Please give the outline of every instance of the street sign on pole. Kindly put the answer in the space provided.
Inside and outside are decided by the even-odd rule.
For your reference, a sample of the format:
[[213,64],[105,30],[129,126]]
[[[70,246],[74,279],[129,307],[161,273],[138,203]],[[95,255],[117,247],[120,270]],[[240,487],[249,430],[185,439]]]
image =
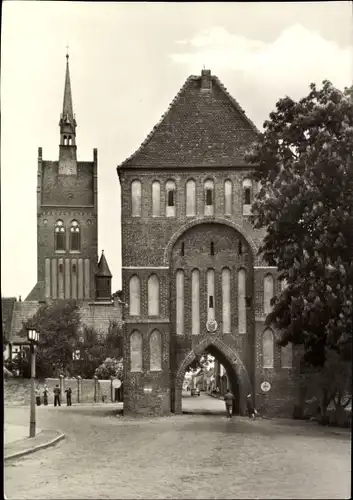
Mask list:
[[269,382],[265,381],[261,383],[261,389],[263,392],[267,392],[270,391],[271,387],[271,384]]
[[115,379],[112,381],[112,385],[114,389],[117,389],[121,387],[121,383],[122,384],[120,379]]

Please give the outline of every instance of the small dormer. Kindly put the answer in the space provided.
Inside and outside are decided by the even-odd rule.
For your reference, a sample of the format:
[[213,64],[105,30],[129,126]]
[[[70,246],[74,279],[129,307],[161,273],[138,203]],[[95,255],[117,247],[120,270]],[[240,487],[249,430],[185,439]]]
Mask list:
[[112,275],[109,268],[108,264],[103,250],[98,264],[97,271],[95,276],[96,280],[96,301],[111,301],[111,285]]

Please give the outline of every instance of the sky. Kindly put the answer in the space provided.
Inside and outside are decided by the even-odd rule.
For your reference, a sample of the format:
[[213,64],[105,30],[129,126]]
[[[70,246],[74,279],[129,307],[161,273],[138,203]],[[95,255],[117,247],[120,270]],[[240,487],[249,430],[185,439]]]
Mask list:
[[115,167],[137,149],[157,122],[190,74],[200,74],[203,65],[218,77],[260,129],[279,98],[287,95],[297,99],[307,94],[311,82],[321,83],[326,78],[342,89],[353,82],[353,45],[352,2],[347,2],[171,3],[137,3],[5,1],[2,6],[1,91],[1,295],[25,298],[35,284],[37,275],[36,214],[37,150],[43,147],[43,160],[58,160],[59,120],[62,107],[67,46],[69,46],[71,83],[74,109],[78,125],[77,132],[78,157],[79,161],[91,161],[94,147],[98,148],[99,251],[104,249],[113,277],[112,292],[121,287],[120,189]]

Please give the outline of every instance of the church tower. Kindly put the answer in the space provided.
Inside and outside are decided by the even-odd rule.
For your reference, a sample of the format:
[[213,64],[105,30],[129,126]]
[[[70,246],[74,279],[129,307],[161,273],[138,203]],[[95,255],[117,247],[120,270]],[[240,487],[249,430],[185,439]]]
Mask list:
[[98,225],[97,216],[97,149],[93,149],[93,161],[77,161],[76,129],[77,125],[73,109],[69,64],[69,57],[67,53],[63,105],[59,123],[60,130],[59,157],[57,161],[44,160],[41,146],[38,150],[37,197],[37,283],[26,300],[68,299],[89,300],[96,300],[97,242]]

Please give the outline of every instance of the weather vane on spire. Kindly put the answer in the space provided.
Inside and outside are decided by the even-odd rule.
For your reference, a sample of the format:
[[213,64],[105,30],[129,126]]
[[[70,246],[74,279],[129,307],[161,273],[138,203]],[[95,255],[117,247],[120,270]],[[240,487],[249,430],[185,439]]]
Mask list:
[[69,48],[68,44],[66,47],[67,52],[66,55],[67,60],[69,57],[69,52],[68,54]]

